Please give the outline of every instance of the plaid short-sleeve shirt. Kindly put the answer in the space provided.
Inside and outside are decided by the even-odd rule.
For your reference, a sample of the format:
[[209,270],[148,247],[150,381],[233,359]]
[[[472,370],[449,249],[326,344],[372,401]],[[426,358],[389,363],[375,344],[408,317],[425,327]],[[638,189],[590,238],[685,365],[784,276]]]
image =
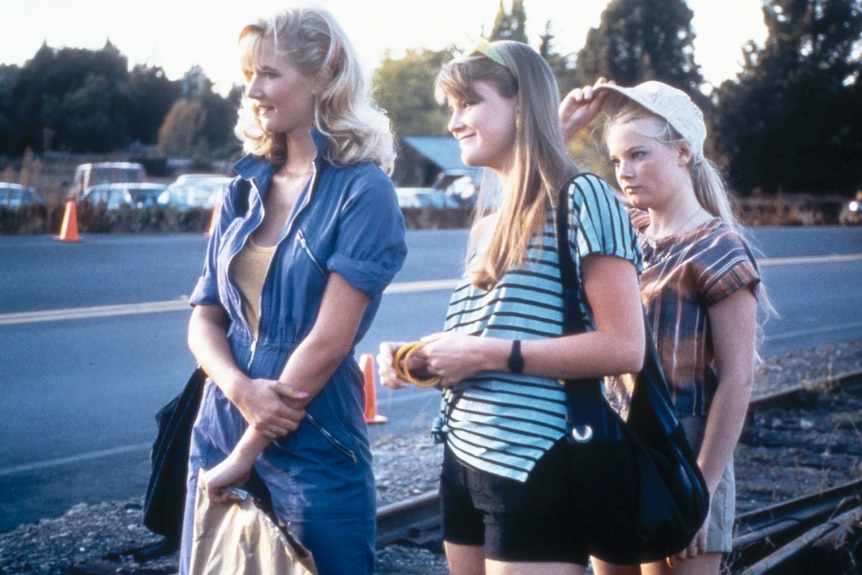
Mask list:
[[[756,261],[743,240],[719,218],[714,218],[693,230],[677,236],[654,241],[639,232],[639,242],[644,258],[644,270],[640,281],[641,293],[665,374],[671,387],[674,405],[678,416],[706,416],[719,383],[714,367],[714,357],[708,312],[709,307],[743,288],[753,289],[761,281]],[[632,212],[634,227],[640,232],[649,225],[649,216],[643,212]]]

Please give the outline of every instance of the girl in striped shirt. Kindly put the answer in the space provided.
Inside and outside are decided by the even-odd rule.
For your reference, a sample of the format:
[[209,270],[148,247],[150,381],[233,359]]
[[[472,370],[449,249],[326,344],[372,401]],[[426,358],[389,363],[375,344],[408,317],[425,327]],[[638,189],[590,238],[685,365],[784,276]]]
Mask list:
[[[445,444],[440,486],[445,547],[452,575],[484,573],[562,575],[584,574],[588,557],[574,491],[565,436],[566,395],[558,380],[606,376],[641,369],[645,344],[642,312],[638,292],[638,272],[641,264],[634,231],[623,204],[600,177],[578,173],[563,142],[558,116],[559,94],[553,74],[540,55],[523,43],[505,41],[479,44],[474,51],[443,66],[436,83],[437,97],[451,108],[450,130],[458,140],[465,165],[486,167],[498,178],[500,205],[490,214],[479,214],[472,229],[465,273],[452,295],[443,332],[422,338],[426,345],[415,354],[410,367],[437,377],[444,396],[434,434]],[[554,221],[558,192],[565,187],[569,204],[568,240],[581,282],[588,332],[575,335],[562,335],[563,302]],[[391,367],[397,343],[382,343],[378,360],[381,383],[394,389],[406,385]]]

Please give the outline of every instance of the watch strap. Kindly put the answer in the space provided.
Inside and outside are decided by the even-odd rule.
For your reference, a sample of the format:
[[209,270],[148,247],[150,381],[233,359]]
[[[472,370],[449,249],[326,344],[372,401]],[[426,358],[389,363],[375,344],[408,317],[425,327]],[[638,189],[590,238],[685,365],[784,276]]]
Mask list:
[[516,374],[520,374],[523,372],[524,364],[524,360],[521,353],[521,340],[513,340],[509,358],[507,364],[510,372]]

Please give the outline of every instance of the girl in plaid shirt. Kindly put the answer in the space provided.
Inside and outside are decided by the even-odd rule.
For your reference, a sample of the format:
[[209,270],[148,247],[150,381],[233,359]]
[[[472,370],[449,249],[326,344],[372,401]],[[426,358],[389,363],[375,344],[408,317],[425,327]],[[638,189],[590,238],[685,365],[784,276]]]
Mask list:
[[560,106],[560,120],[567,139],[602,112],[606,114],[605,140],[620,188],[631,205],[631,214],[644,259],[641,294],[677,411],[696,453],[711,494],[710,515],[688,548],[665,561],[643,566],[616,566],[592,559],[597,575],[624,575],[644,573],[719,574],[722,554],[731,550],[735,497],[732,455],[742,430],[752,387],[756,344],[758,299],[765,303],[757,264],[730,209],[727,189],[718,172],[702,152],[706,131],[701,111],[685,93],[660,82],[650,81],[628,89],[600,79],[594,86],[571,91]]

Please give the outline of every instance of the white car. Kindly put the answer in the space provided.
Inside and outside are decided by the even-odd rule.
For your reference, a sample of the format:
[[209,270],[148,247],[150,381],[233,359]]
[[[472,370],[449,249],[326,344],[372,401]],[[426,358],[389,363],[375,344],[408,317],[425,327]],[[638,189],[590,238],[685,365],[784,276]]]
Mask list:
[[89,187],[82,196],[82,200],[95,206],[102,203],[109,209],[117,209],[124,204],[134,208],[144,208],[159,205],[159,199],[167,188],[164,184],[141,182],[139,183],[120,183],[100,184]]
[[176,181],[169,185],[159,199],[159,204],[183,210],[188,210],[196,207],[211,209],[217,204],[221,202],[233,178],[221,175],[205,174],[189,174],[178,177]]
[[17,183],[0,182],[0,206],[7,207],[16,210],[22,206],[32,203],[41,203],[40,199],[32,187],[26,187]]

